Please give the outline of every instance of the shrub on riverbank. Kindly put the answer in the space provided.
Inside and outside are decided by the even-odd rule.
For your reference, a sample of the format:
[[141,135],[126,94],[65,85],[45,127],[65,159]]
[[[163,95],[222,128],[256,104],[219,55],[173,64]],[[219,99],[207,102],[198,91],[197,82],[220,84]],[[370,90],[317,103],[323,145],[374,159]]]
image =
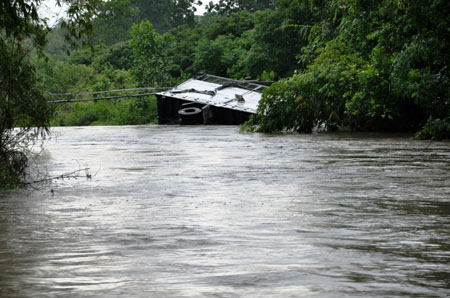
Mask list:
[[[116,69],[107,61],[102,60],[106,54],[100,51],[96,57],[89,57],[94,54],[83,50],[74,52],[70,59],[62,61],[52,58],[47,60],[41,59],[34,61],[38,68],[38,76],[40,85],[49,93],[68,94],[67,97],[56,97],[49,95],[50,100],[62,100],[83,97],[81,92],[93,92],[124,89],[136,87],[137,83],[130,71],[126,69]],[[102,100],[86,102],[65,103],[57,108],[51,123],[54,126],[115,125],[123,125],[144,124],[154,122],[156,118],[156,97],[146,97],[112,100]],[[91,95],[89,96],[102,97],[121,95],[116,92]],[[88,61],[87,65],[82,63],[78,64],[73,61]]]
[[446,119],[437,119],[429,118],[427,122],[423,128],[417,133],[415,138],[423,140],[424,139],[441,140],[446,139],[450,139],[450,117]]
[[21,152],[17,150],[10,150],[6,151],[4,150],[0,150],[0,189],[8,189],[17,187],[25,177],[25,171],[28,165],[28,160],[26,156]]
[[155,122],[157,114],[156,98],[152,96],[135,99],[125,99],[114,101],[104,101],[81,103],[76,103],[66,104],[58,109],[52,122],[52,126],[75,126],[98,125],[135,125],[151,123]]

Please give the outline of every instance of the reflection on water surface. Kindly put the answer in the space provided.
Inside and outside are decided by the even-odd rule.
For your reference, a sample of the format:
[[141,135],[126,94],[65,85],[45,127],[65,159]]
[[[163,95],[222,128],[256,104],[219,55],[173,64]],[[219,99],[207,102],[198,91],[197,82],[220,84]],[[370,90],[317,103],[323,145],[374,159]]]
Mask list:
[[16,191],[0,194],[0,296],[11,297],[59,296],[192,297],[366,297],[373,296],[446,297],[449,293],[450,281],[450,144],[411,141],[404,137],[345,134],[287,135],[241,134],[236,127],[199,126],[195,127],[163,126],[56,128],[56,135],[41,159],[41,167],[56,175],[89,166],[97,174],[92,180],[76,179],[58,181],[50,187],[35,191]]

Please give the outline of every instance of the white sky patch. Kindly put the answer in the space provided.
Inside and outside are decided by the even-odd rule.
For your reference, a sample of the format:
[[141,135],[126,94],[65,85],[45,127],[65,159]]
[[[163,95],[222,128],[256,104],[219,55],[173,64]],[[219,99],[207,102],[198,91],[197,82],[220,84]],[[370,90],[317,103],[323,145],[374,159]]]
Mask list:
[[39,14],[43,17],[47,19],[48,24],[51,28],[55,24],[57,20],[64,17],[65,15],[65,11],[68,7],[65,5],[61,6],[61,7],[57,5],[55,0],[46,0],[41,3],[41,4],[38,10]]
[[212,2],[216,4],[220,1],[218,0],[202,0],[203,4],[202,6],[198,7],[197,6],[197,10],[196,14],[198,15],[202,15],[206,12],[205,7],[210,3],[208,2]]

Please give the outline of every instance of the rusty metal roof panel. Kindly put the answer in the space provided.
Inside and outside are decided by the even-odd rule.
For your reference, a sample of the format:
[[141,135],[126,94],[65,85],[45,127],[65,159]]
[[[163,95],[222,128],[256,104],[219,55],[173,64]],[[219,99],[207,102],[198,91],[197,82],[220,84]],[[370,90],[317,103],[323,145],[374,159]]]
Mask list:
[[[229,86],[217,83],[209,82],[193,78],[168,91],[159,93],[159,95],[168,97],[175,98],[197,103],[232,109],[255,114],[261,97],[261,90],[267,86],[265,86],[254,84],[249,85],[249,88],[245,89],[238,84],[230,84]],[[235,82],[234,80],[230,80],[231,82]],[[255,90],[248,90],[252,88]]]

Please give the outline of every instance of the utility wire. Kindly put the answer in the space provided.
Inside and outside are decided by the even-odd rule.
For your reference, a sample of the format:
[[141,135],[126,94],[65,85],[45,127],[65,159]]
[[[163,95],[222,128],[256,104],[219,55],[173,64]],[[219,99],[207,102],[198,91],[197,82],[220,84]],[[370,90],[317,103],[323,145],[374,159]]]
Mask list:
[[[109,100],[125,98],[141,97],[155,95],[160,92],[172,89],[174,87],[145,87],[141,88],[132,88],[112,90],[98,91],[90,92],[68,93],[47,93],[46,95],[49,97],[73,97],[68,99],[54,100],[47,101],[50,103],[55,104],[61,104],[75,102],[93,101],[104,100]],[[123,93],[135,91],[143,91],[145,90],[152,91],[154,92],[141,93],[137,94],[119,95],[110,96],[98,97],[77,98],[77,96],[93,96],[101,94],[114,93]]]
[[134,94],[130,95],[112,96],[103,97],[87,98],[75,98],[64,100],[59,100],[49,101],[49,103],[55,103],[53,104],[64,103],[78,102],[89,101],[108,100],[124,98],[137,97],[141,97],[155,95],[158,93],[154,92],[152,93]]
[[153,90],[161,90],[161,91],[165,90],[169,90],[173,88],[174,87],[144,87],[142,88],[131,88],[125,89],[109,90],[101,91],[89,92],[69,93],[47,93],[46,95],[51,97],[68,96],[88,95],[92,95],[108,93],[126,92],[131,91]]

